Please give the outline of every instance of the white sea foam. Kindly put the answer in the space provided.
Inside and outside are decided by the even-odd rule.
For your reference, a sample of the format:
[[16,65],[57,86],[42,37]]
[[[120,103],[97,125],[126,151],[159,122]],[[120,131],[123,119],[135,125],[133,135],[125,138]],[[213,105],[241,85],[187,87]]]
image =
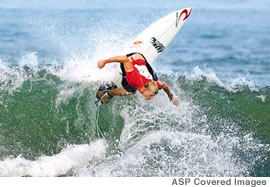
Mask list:
[[65,175],[73,169],[75,170],[86,165],[91,162],[93,162],[96,160],[104,158],[106,153],[107,145],[103,140],[97,140],[89,144],[79,145],[71,145],[63,150],[58,154],[51,156],[42,156],[36,160],[33,161],[24,159],[20,156],[16,158],[7,158],[0,162],[0,176],[56,176]]
[[27,67],[31,69],[32,71],[36,72],[38,69],[38,57],[36,52],[31,52],[27,54],[23,56],[22,56],[21,60],[19,62],[19,66],[21,70],[22,71],[23,71],[22,68]]
[[250,90],[251,91],[258,91],[254,82],[246,79],[245,77],[227,78],[226,81],[223,81],[217,76],[215,71],[211,69],[212,70],[206,69],[208,70],[203,70],[198,66],[196,66],[191,73],[192,74],[186,74],[188,79],[194,81],[198,80],[202,80],[204,78],[210,83],[212,83],[217,85],[220,87],[225,89],[230,92],[236,92],[240,90],[242,89],[240,88],[247,86]]
[[[106,30],[99,28],[95,28],[93,32],[87,28],[83,33],[79,33],[83,36],[83,44],[86,48],[81,48],[77,41],[76,44],[72,44],[70,49],[65,50],[66,57],[63,61],[63,68],[59,71],[53,72],[63,80],[71,82],[94,82],[111,81],[115,75],[115,72],[111,70],[116,66],[119,66],[119,63],[107,64],[102,70],[98,69],[97,64],[98,60],[105,59],[114,56],[126,55],[122,54],[124,46],[123,42],[128,40],[125,35],[123,30],[119,29],[117,31],[111,30],[106,31]],[[67,36],[72,40],[78,37],[76,33],[75,37],[72,33],[71,36]],[[56,36],[61,39],[64,36]],[[54,31],[49,31],[58,34],[60,34]],[[54,28],[58,26],[53,25]],[[70,43],[67,41],[67,45]],[[55,30],[56,28],[52,29]],[[75,48],[78,47],[78,49]]]
[[65,63],[64,68],[59,71],[54,73],[58,76],[63,80],[65,80],[71,82],[97,82],[108,81],[112,80],[115,74],[114,73],[111,69],[114,67],[111,65],[106,65],[106,68],[101,69],[101,70],[97,68],[97,62],[101,59],[95,58],[83,58],[77,57],[73,59],[71,59]]
[[203,77],[205,77],[208,82],[217,84],[219,86],[223,88],[224,88],[230,92],[234,92],[236,91],[232,88],[226,85],[219,79],[214,71],[209,72],[205,72],[202,70],[197,66],[193,69],[193,70],[189,78],[192,80],[202,80]]
[[[108,157],[103,162],[98,165],[91,165],[78,171],[79,176],[190,176],[242,176],[248,174],[249,163],[242,162],[233,154],[233,147],[239,144],[241,140],[238,138],[232,137],[228,139],[224,137],[220,137],[221,141],[215,140],[208,136],[198,134],[161,130],[148,133],[134,145],[125,150],[122,154]],[[249,145],[254,149],[253,145]]]
[[266,97],[265,95],[258,95],[260,96],[256,96],[256,98],[260,99],[262,103],[265,103]]
[[168,100],[165,94],[160,94],[157,99],[149,102],[141,101],[142,98],[138,95],[136,106],[128,106],[121,111],[121,115],[125,120],[125,125],[121,135],[119,148],[121,150],[119,154],[109,155],[98,164],[94,165],[91,164],[80,169],[76,172],[80,176],[179,176],[249,176],[250,168],[260,158],[255,156],[251,157],[247,162],[238,155],[237,152],[249,153],[250,154],[257,152],[263,145],[258,144],[253,138],[252,134],[247,134],[241,138],[237,133],[237,124],[230,122],[230,120],[216,118],[224,123],[223,131],[215,136],[210,135],[208,129],[212,127],[203,111],[202,113],[200,108],[183,98],[182,97],[180,107],[174,107]]
[[[23,58],[21,58],[18,62],[18,69],[17,67],[8,65],[0,59],[0,83],[1,85],[0,90],[5,90],[12,94],[16,89],[21,87],[25,80],[31,79],[34,76],[38,69],[38,64],[37,55],[35,52],[31,52],[21,57]],[[31,69],[31,73],[29,76],[27,73],[24,69],[25,67],[29,68],[30,71]]]

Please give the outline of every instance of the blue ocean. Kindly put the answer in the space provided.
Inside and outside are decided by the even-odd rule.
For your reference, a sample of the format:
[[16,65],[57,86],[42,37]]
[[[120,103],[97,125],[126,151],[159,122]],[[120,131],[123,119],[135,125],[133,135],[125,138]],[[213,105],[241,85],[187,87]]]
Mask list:
[[[154,0],[122,1],[118,0],[106,1],[85,0],[71,1],[65,0],[53,1],[17,0],[11,1],[3,0],[0,4],[0,176],[87,176],[125,177],[174,176],[205,177],[270,177],[270,9],[268,0],[229,0],[225,2],[210,0],[199,2],[188,0]],[[106,105],[95,106],[96,92],[104,78],[110,76],[110,70],[102,71],[97,68],[97,60],[122,55],[123,48],[151,24],[173,11],[191,7],[193,11],[177,36],[152,65],[160,80],[166,82],[180,101],[179,108],[170,103],[165,92],[161,92],[152,100],[146,101],[140,93],[127,97],[115,97]]]

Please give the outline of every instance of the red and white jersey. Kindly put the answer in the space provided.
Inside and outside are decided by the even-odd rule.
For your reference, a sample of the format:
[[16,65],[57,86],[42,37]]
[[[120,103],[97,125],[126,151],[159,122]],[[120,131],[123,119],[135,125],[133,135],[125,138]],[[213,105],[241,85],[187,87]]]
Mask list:
[[[153,77],[149,71],[148,71],[145,60],[141,59],[134,60],[132,56],[131,58],[132,59],[132,63],[134,70],[131,72],[126,72],[127,81],[129,85],[130,85],[138,90],[139,90],[148,82],[153,81]],[[159,88],[160,86],[160,84],[157,80],[156,82]]]

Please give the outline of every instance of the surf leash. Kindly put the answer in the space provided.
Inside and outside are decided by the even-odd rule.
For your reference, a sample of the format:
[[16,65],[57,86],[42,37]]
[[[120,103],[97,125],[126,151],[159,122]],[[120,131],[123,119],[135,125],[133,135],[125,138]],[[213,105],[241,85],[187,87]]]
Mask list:
[[104,94],[101,99],[96,101],[95,103],[97,107],[96,114],[96,133],[98,138],[107,138],[101,131],[99,127],[99,121],[100,111],[100,107],[102,103],[101,101],[104,96]]

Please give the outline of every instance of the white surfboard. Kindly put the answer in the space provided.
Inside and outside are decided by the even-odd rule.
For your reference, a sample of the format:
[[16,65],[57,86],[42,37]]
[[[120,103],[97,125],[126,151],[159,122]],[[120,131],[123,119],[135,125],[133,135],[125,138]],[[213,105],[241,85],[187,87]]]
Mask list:
[[[149,64],[152,64],[157,57],[163,52],[173,39],[180,30],[187,19],[191,15],[192,8],[185,8],[171,13],[152,24],[144,31],[136,37],[134,41],[128,46],[126,50],[124,50],[123,55],[134,52],[138,52],[144,55],[147,60]],[[118,87],[122,87],[121,85],[122,77],[122,73],[119,64],[117,64],[115,70],[115,77],[113,81]]]

